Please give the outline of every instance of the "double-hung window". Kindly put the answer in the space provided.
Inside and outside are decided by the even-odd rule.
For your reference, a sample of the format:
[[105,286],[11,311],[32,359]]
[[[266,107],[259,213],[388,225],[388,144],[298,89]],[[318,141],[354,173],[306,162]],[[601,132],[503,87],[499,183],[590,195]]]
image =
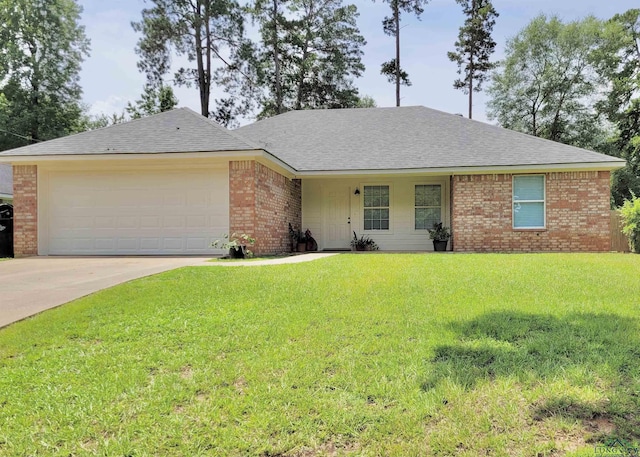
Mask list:
[[389,230],[390,226],[390,190],[388,185],[376,185],[374,186],[364,186],[364,230]]
[[415,219],[414,226],[415,230],[425,230],[432,229],[435,224],[441,222],[442,206],[442,194],[441,185],[438,184],[434,185],[415,185],[414,193],[415,203]]
[[518,229],[544,229],[546,224],[545,215],[545,175],[522,175],[513,177],[513,228]]

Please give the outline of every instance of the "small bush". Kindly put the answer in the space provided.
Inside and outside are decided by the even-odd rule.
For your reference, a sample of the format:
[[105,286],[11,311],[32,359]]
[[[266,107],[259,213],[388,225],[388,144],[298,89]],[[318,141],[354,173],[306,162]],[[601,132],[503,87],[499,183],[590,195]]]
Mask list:
[[625,200],[624,204],[618,210],[622,217],[623,221],[623,226],[622,231],[628,238],[631,251],[635,253],[640,253],[640,198],[635,196],[630,200]]

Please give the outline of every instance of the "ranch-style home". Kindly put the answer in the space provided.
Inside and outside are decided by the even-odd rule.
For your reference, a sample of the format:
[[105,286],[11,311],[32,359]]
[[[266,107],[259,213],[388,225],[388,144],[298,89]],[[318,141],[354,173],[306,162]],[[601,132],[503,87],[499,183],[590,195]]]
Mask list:
[[415,107],[293,111],[230,131],[186,108],[0,153],[0,162],[13,164],[14,193],[14,248],[16,256],[47,255],[158,255],[219,254],[209,244],[225,233],[248,233],[258,239],[254,251],[264,254],[290,250],[288,226],[311,230],[321,251],[348,249],[354,232],[371,236],[383,251],[432,251],[427,231],[436,221],[452,228],[453,236],[448,248],[460,252],[571,251],[608,251],[610,246],[610,172],[625,165],[620,159],[538,138],[419,106]]

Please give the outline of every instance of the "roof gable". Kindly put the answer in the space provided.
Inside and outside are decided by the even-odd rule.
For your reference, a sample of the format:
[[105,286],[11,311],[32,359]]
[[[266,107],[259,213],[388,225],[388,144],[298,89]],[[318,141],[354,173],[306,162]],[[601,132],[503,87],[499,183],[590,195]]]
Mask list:
[[409,107],[292,111],[239,128],[236,132],[261,146],[299,171],[403,170],[434,168],[529,166],[560,164],[609,163],[614,165],[624,163],[621,159],[550,141],[420,106]]
[[68,136],[7,151],[1,152],[0,155],[21,156],[72,155],[87,155],[110,154],[202,152],[232,151],[260,149],[247,140],[243,140],[233,132],[202,116],[187,108],[180,108],[139,119],[99,129]]

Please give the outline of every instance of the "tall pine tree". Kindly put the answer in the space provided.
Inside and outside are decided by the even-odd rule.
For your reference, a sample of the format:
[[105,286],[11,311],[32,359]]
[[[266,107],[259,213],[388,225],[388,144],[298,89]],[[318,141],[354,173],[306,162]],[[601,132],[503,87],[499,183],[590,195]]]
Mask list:
[[145,73],[149,84],[155,87],[160,87],[166,74],[170,72],[173,55],[185,56],[190,64],[179,68],[174,75],[175,83],[180,86],[190,86],[195,84],[200,94],[201,115],[208,117],[217,115],[210,109],[212,84],[218,67],[233,67],[232,60],[244,43],[244,17],[237,2],[233,0],[150,0],[152,7],[143,9],[141,22],[132,22],[133,29],[143,34],[137,45],[136,51],[140,57],[138,68]]
[[390,5],[391,11],[391,16],[384,17],[383,24],[383,29],[384,33],[395,38],[395,58],[381,64],[381,74],[386,76],[388,81],[395,84],[396,106],[400,106],[401,101],[400,90],[401,85],[410,86],[411,84],[408,74],[401,66],[401,61],[400,57],[401,53],[400,33],[401,13],[403,12],[415,14],[418,19],[424,11],[423,6],[427,4],[429,0],[383,0]]
[[461,28],[455,45],[456,51],[448,53],[449,60],[458,64],[458,74],[463,76],[454,82],[454,88],[461,90],[468,95],[468,114],[470,120],[473,116],[473,92],[480,92],[483,83],[488,79],[488,72],[497,66],[489,60],[496,47],[496,43],[491,36],[495,21],[498,15],[490,0],[455,0],[461,5],[466,18],[464,24]]

